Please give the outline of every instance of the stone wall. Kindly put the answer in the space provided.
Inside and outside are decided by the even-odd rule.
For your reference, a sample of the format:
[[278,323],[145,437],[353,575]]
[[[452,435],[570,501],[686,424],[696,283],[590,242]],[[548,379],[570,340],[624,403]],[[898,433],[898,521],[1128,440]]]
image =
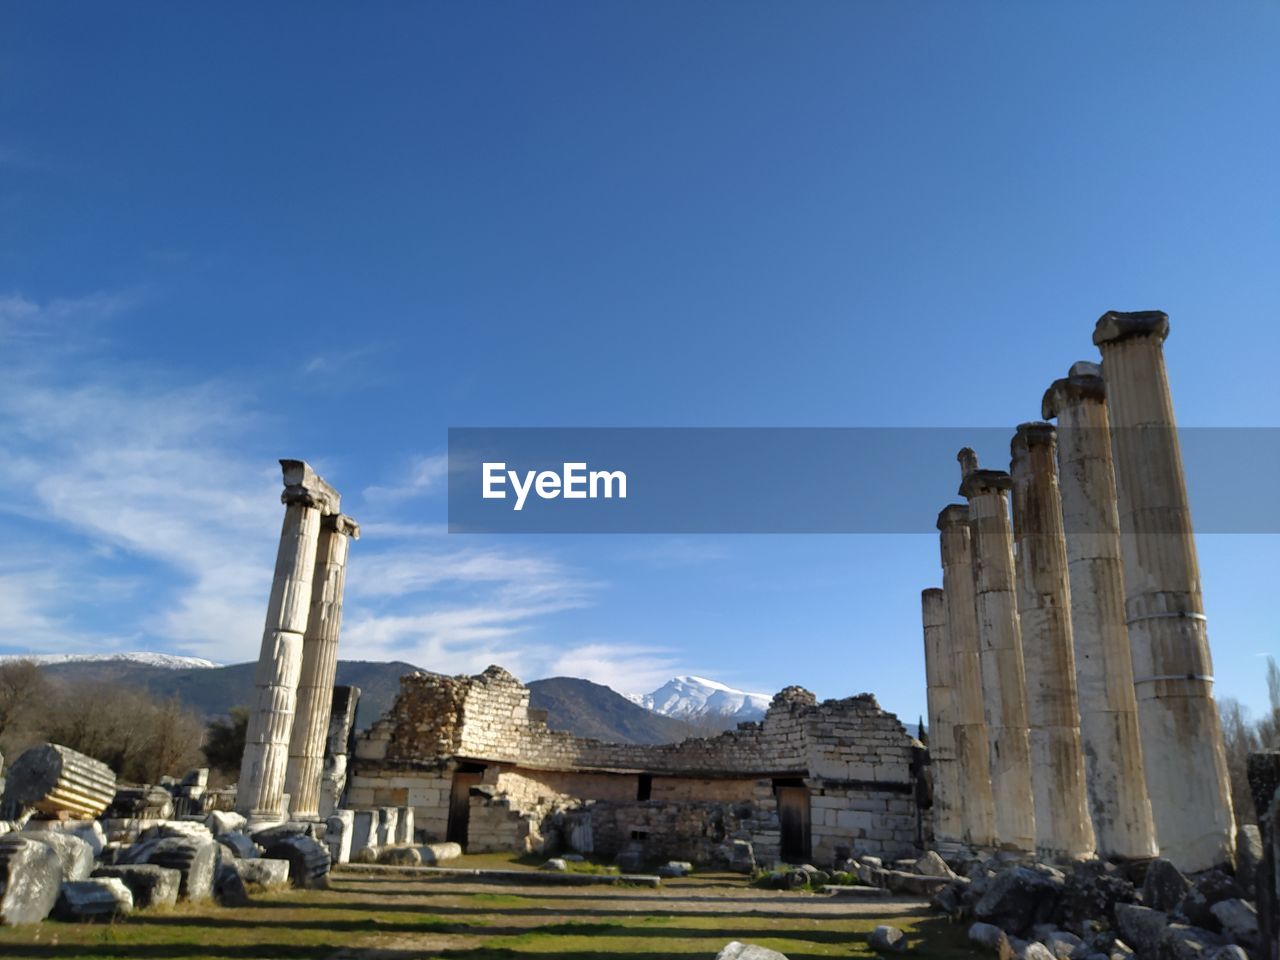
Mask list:
[[644,835],[651,855],[706,861],[716,859],[727,838],[752,839],[762,863],[778,858],[779,826],[772,781],[803,782],[810,792],[810,829],[814,859],[831,860],[839,847],[892,855],[912,850],[918,835],[912,741],[896,717],[882,710],[870,694],[818,703],[810,692],[792,686],[776,695],[764,719],[716,736],[656,746],[608,743],[549,730],[537,711],[529,711],[529,690],[503,668],[492,667],[476,677],[445,677],[417,672],[402,678],[400,695],[391,711],[357,739],[349,797],[351,806],[412,805],[422,834],[441,839],[447,831],[453,772],[459,763],[480,764],[485,772],[469,797],[469,849],[537,851],[564,841],[557,826],[570,811],[588,812],[597,853],[615,853],[634,833]]

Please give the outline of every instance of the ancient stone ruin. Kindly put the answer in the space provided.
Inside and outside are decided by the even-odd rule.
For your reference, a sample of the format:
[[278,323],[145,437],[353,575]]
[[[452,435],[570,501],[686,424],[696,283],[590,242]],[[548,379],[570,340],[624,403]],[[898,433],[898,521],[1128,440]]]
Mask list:
[[748,843],[753,862],[830,862],[856,849],[893,856],[909,853],[921,842],[917,802],[917,742],[868,695],[818,703],[810,692],[792,686],[776,695],[764,719],[714,737],[658,746],[606,743],[548,730],[544,717],[529,708],[529,690],[501,667],[492,667],[476,677],[448,677],[422,673],[405,676],[392,711],[358,737],[347,802],[354,808],[408,808],[425,838],[457,842],[470,852],[504,850],[527,852],[575,851],[613,857],[626,852],[634,861],[678,860],[697,864],[746,862]]

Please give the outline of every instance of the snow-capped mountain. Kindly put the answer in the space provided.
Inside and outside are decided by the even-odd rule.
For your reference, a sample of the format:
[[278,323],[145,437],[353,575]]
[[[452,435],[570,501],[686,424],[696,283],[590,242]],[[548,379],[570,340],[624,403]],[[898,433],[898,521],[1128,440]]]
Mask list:
[[681,676],[674,678],[651,693],[628,697],[634,702],[664,716],[687,718],[712,715],[743,721],[762,719],[772,699],[770,695],[739,690],[713,680],[695,676]]
[[112,662],[127,662],[168,669],[212,668],[219,667],[217,663],[201,658],[146,652],[127,652],[123,653],[91,654],[4,655],[0,655],[0,661],[11,660],[29,660],[42,665],[87,662],[107,663]]

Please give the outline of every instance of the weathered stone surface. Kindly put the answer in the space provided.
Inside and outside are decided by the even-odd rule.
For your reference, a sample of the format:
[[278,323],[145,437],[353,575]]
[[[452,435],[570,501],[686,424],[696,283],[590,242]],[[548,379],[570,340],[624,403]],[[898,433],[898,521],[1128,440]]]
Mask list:
[[891,925],[882,924],[875,927],[868,937],[868,943],[872,950],[894,952],[905,952],[908,948],[908,941],[904,932],[900,929]]
[[1258,869],[1264,860],[1264,850],[1261,832],[1257,824],[1245,824],[1240,827],[1237,834],[1236,878],[1247,895],[1252,896],[1256,887]]
[[1003,929],[994,924],[983,922],[976,922],[970,926],[967,936],[970,941],[991,951],[1001,960],[1013,960],[1014,952],[1010,939]]
[[551,858],[544,862],[540,867],[541,870],[553,872],[567,872],[568,868],[568,864],[564,859],[556,858]]
[[322,889],[328,887],[328,875],[331,861],[328,848],[311,837],[293,835],[280,838],[264,848],[264,857],[287,860],[290,866],[290,880],[294,887],[305,889]]
[[1033,924],[1046,921],[1052,914],[1065,888],[1065,881],[1061,873],[1046,867],[1011,866],[998,874],[974,906],[974,914],[977,918],[994,923],[1007,930],[1018,932],[1029,929]]
[[32,810],[52,816],[67,815],[79,818],[95,818],[105,811],[116,794],[116,775],[107,765],[61,745],[46,743],[25,750],[7,771],[3,799],[6,806],[18,812]]
[[1211,909],[1214,905],[1224,900],[1243,897],[1243,890],[1236,880],[1220,870],[1206,871],[1197,877],[1195,883],[1178,904],[1177,912],[1192,925],[1215,931],[1220,928],[1220,922]]
[[786,955],[773,950],[756,945],[733,941],[722,948],[716,956],[716,960],[787,960]]
[[1219,947],[1222,943],[1222,938],[1211,931],[1181,923],[1170,923],[1164,933],[1160,947],[1162,957],[1166,960],[1202,960]]
[[1167,914],[1148,907],[1131,904],[1118,904],[1115,909],[1117,929],[1122,939],[1129,944],[1143,957],[1155,957],[1161,946],[1169,923]]
[[230,851],[233,856],[240,859],[259,856],[262,848],[246,835],[239,832],[234,832],[218,835],[215,839],[220,844]]
[[248,905],[250,899],[244,880],[235,865],[240,861],[233,861],[219,865],[216,873],[213,886],[213,895],[217,902],[223,907],[242,907]]
[[46,844],[55,852],[61,865],[63,882],[81,881],[87,879],[93,870],[94,860],[93,850],[87,842],[74,835],[58,831],[23,831],[15,835]]
[[379,851],[377,847],[373,846],[365,846],[356,850],[352,855],[351,862],[358,864],[377,864]]
[[1067,931],[1056,930],[1041,938],[1040,939],[1057,960],[1067,960],[1085,945],[1081,938]]
[[152,864],[100,866],[93,873],[93,877],[115,878],[121,880],[132,894],[134,906],[139,909],[155,906],[170,906],[176,903],[180,892],[181,871]]
[[205,824],[199,822],[183,820],[167,820],[149,826],[140,833],[138,842],[144,842],[152,839],[177,837],[182,838],[189,838],[202,841],[212,839],[213,835]]
[[240,832],[246,827],[247,820],[242,814],[232,811],[213,811],[208,814],[204,824],[212,836],[216,837],[225,834]]
[[272,889],[288,886],[290,882],[289,862],[285,860],[266,858],[251,858],[233,861],[232,865],[237,871],[246,885]]
[[30,833],[49,832],[66,834],[84,841],[90,848],[92,855],[96,858],[101,854],[108,841],[101,823],[95,820],[30,820],[24,828],[24,832]]
[[1054,953],[1045,945],[1037,941],[1032,941],[1027,944],[1021,955],[1022,960],[1056,960]]
[[750,841],[742,840],[735,840],[731,843],[729,855],[729,869],[734,872],[749,874],[755,870],[756,864],[753,848]]
[[418,848],[422,856],[423,863],[430,865],[437,865],[462,856],[462,849],[459,844],[452,842],[425,844]]
[[64,882],[61,886],[53,912],[56,919],[72,922],[89,922],[97,920],[110,920],[127,915],[133,911],[134,903],[131,891],[120,879],[112,877],[100,877],[92,879]]
[[1144,905],[1153,909],[1168,912],[1176,909],[1193,884],[1169,861],[1162,858],[1155,858],[1148,866],[1142,889],[1142,897]]
[[687,876],[693,872],[693,864],[686,861],[671,861],[659,867],[656,872],[659,876],[666,878],[674,878]]
[[354,822],[354,812],[349,810],[334,810],[327,818],[324,839],[329,848],[332,862],[336,864],[345,863],[350,860]]
[[174,816],[174,807],[173,796],[161,786],[128,786],[118,788],[104,815],[108,819],[166,819]]
[[1219,921],[1222,931],[1236,943],[1249,948],[1256,948],[1260,943],[1260,936],[1257,912],[1253,905],[1243,899],[1233,898],[1219,901],[1211,907],[1211,912]]
[[214,840],[191,837],[165,837],[153,841],[146,854],[145,862],[177,870],[180,874],[180,897],[190,900],[207,899],[212,893],[216,870],[220,861],[218,844]]
[[422,864],[422,858],[418,849],[408,846],[383,847],[378,854],[378,862],[383,864],[399,866],[416,866]]
[[947,864],[937,852],[931,850],[914,862],[913,872],[921,875],[945,878],[949,880],[955,879],[957,875]]
[[1220,718],[1212,695],[1213,671],[1192,520],[1163,349],[1169,319],[1161,312],[1122,313],[1111,311],[1099,319],[1093,339],[1101,351],[1115,462],[1126,594],[1126,609],[1147,784],[1162,855],[1186,872],[1196,872],[1232,863],[1235,828]]
[[52,847],[26,837],[10,834],[0,838],[0,924],[15,925],[40,922],[48,916],[56,903],[62,880],[62,865]]
[[1134,886],[1111,866],[1103,861],[1094,860],[1075,866],[1068,875],[1059,908],[1059,921],[1077,928],[1090,921],[1115,924],[1115,907],[1121,903],[1133,903],[1137,901],[1137,892]]

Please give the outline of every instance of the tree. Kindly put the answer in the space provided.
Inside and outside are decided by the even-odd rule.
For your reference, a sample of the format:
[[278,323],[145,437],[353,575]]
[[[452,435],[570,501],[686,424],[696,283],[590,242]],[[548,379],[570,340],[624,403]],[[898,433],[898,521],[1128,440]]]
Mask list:
[[37,663],[28,659],[0,662],[0,738],[7,733],[13,734],[26,721],[30,719],[37,706],[47,699],[47,682]]
[[238,773],[245,746],[249,713],[245,707],[232,707],[226,719],[216,719],[210,722],[206,729],[203,752],[209,766],[224,773],[234,776]]
[[928,734],[922,714],[920,715],[918,721],[918,727],[917,738],[921,744],[927,747],[929,743]]

